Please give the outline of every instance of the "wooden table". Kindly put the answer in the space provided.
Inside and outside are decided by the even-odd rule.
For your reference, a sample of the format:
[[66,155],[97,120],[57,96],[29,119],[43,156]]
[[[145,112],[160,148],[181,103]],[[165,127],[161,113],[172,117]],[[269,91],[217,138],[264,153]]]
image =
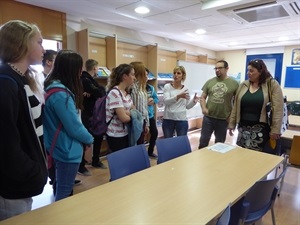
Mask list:
[[289,129],[285,130],[281,136],[281,138],[289,140],[292,140],[294,135],[296,135],[300,136],[300,131],[296,130],[292,130]]
[[205,148],[156,166],[112,182],[105,184],[36,210],[11,218],[0,223],[14,225],[35,224],[33,225],[46,224],[107,224],[111,225],[126,224],[178,224],[201,225],[206,224],[222,212],[229,202],[235,202],[256,182],[273,170],[283,159],[282,157],[271,155],[236,147],[235,149],[223,154]]
[[300,116],[294,115],[290,115],[288,116],[289,124],[290,126],[299,127],[300,127]]
[[292,164],[300,166],[300,162],[299,160],[300,158],[300,149],[295,148],[293,149],[291,148],[293,140],[295,135],[298,136],[300,136],[300,131],[298,130],[293,130],[287,129],[281,136],[281,146],[289,155],[289,162]]

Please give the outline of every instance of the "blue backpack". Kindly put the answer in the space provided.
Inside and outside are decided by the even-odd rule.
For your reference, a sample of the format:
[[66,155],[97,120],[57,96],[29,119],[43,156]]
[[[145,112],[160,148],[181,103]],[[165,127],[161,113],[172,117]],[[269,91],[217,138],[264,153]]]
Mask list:
[[[99,98],[96,101],[93,109],[93,113],[89,121],[90,123],[90,131],[91,131],[93,135],[97,135],[98,136],[103,135],[106,133],[108,126],[116,113],[115,112],[113,116],[107,123],[106,120],[106,99],[108,94],[107,92],[107,95]],[[114,89],[118,90],[122,98],[122,95],[119,89],[115,88],[113,88],[110,90]]]

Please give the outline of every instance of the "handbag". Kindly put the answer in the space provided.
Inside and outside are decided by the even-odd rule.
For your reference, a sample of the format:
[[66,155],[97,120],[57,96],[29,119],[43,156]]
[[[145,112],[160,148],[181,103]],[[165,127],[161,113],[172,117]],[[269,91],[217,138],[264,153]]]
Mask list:
[[268,123],[271,127],[272,123],[272,113],[274,109],[273,110],[272,101],[271,85],[271,80],[273,79],[268,79],[267,81],[268,93],[269,101],[266,105],[266,110],[268,121]]
[[[274,154],[279,155],[281,154],[281,140],[279,139],[275,140],[273,139],[269,139],[266,143],[264,147],[262,152],[270,154]],[[272,140],[275,143],[273,144],[272,145]]]

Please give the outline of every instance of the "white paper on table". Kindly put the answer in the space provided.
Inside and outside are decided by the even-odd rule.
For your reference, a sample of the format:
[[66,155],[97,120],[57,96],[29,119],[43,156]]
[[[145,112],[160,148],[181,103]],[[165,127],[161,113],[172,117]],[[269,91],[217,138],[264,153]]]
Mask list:
[[237,148],[234,146],[222,143],[217,143],[213,145],[208,147],[206,147],[210,150],[222,153],[225,153],[231,150]]

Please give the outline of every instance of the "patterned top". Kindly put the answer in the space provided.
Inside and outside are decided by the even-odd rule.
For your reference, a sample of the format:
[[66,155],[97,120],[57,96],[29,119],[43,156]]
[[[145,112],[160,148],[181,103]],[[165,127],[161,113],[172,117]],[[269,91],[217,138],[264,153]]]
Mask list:
[[[106,122],[108,122],[113,116],[113,118],[110,123],[107,130],[107,135],[115,137],[123,137],[129,134],[127,128],[123,122],[121,122],[115,113],[115,109],[118,108],[125,108],[125,110],[130,110],[133,104],[132,101],[131,97],[128,93],[125,97],[120,91],[112,89],[108,94],[107,96],[106,103]],[[120,89],[116,86],[114,88]]]
[[149,123],[148,104],[148,95],[146,91],[142,91],[139,87],[139,83],[138,81],[134,83],[134,84],[131,91],[131,95],[133,103],[138,111],[142,114],[143,118],[146,122],[147,127],[148,126],[150,125]]
[[235,95],[239,85],[238,82],[233,79],[229,77],[223,80],[220,79],[216,77],[210,79],[206,82],[202,88],[202,91],[207,94],[207,99],[206,106],[208,110],[208,114],[207,116],[212,118],[226,120],[230,115],[232,109],[233,103],[233,99]]
[[40,142],[42,147],[43,147],[43,132],[42,113],[42,106],[39,99],[31,89],[27,83],[26,79],[22,77],[23,81],[25,85],[24,86],[28,99],[29,105],[31,110],[30,112],[32,119],[34,123],[35,130]]

